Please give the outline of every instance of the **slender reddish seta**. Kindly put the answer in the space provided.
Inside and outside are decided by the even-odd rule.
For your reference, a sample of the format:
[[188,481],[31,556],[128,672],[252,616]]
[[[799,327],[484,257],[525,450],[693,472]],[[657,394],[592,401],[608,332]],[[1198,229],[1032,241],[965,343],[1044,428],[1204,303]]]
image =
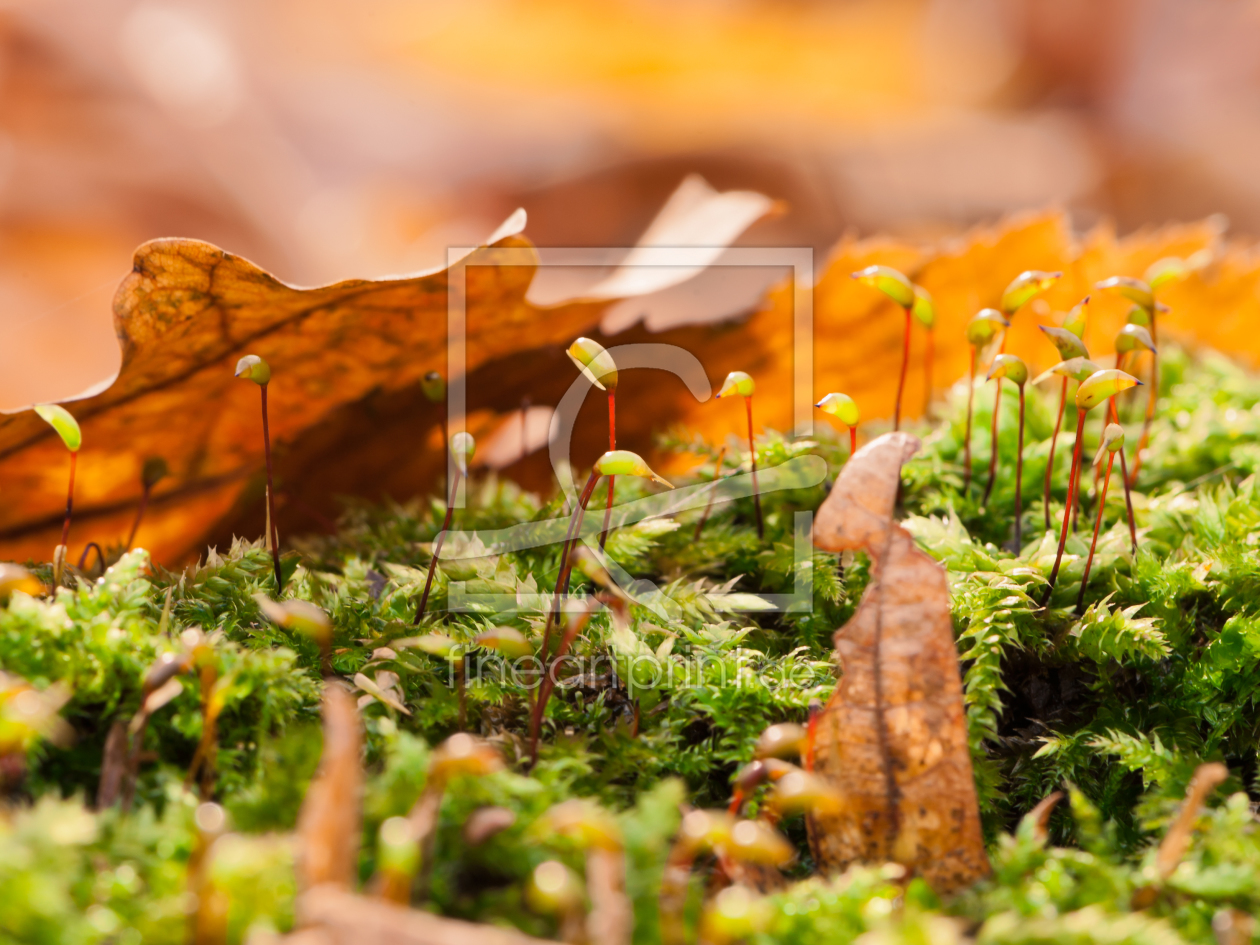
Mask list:
[[[607,497],[605,513],[599,541],[601,550],[605,547],[610,525],[611,511],[614,503],[615,485],[616,476],[610,476],[608,480]],[[609,451],[616,451],[616,420],[615,403],[616,387],[608,387],[609,436]]]
[[1077,431],[1067,497],[1056,557],[1042,602],[1043,607],[1048,605],[1056,583],[1065,547],[1068,528],[1079,482],[1080,460],[1083,441],[1083,431],[1086,415],[1089,410],[1122,391],[1141,383],[1135,377],[1115,369],[1097,371],[1081,383],[1074,398],[1078,409]]
[[[1086,324],[1086,311],[1091,298],[1087,297],[1070,311],[1062,328],[1039,326],[1040,330],[1047,335],[1057,348],[1063,363],[1078,358],[1089,359],[1089,353],[1082,340]],[[1046,531],[1051,527],[1050,505],[1052,478],[1057,439],[1061,429],[1066,403],[1069,375],[1063,372],[1057,417],[1051,440],[1044,482],[1043,501]]]
[[451,456],[454,461],[454,472],[451,478],[451,486],[442,528],[436,536],[424,588],[412,624],[419,625],[425,613],[436,567],[446,535],[451,524],[461,476],[467,476],[468,464],[474,455],[476,446],[474,438],[466,432],[459,432],[452,437],[450,445]]
[[[989,378],[995,380],[998,388],[997,396],[1000,403],[1000,389],[1002,378],[1008,378],[1017,385],[1019,397],[1019,407],[1015,494],[1014,499],[1014,547],[1017,557],[1022,551],[1022,453],[1024,437],[1025,405],[1025,388],[1028,378],[1028,371],[1024,362],[1016,356],[1007,354],[999,354],[995,359],[989,374]],[[990,493],[986,488],[985,500],[986,504]],[[989,488],[993,485],[991,476]]]
[[[549,648],[552,626],[562,607],[563,600],[568,591],[574,555],[573,550],[580,538],[583,516],[600,476],[629,475],[650,479],[672,488],[671,484],[651,470],[641,457],[629,450],[607,451],[595,464],[582,491],[578,497],[562,547],[552,606],[548,611],[540,653],[544,668],[544,676],[535,705],[531,739],[531,754],[536,762],[538,733],[549,689],[548,682],[550,675],[546,667],[554,664],[554,660],[549,661]],[[578,631],[572,621],[557,650],[557,660],[562,657]]]
[[1051,441],[1044,481],[1043,499],[1045,527],[1048,531],[1051,526],[1051,518],[1050,505],[1052,477],[1057,439],[1061,429],[1066,403],[1068,379],[1065,375],[1062,380],[1059,405]]
[[860,422],[860,412],[855,401],[846,394],[833,392],[826,395],[815,404],[817,408],[830,415],[847,428],[850,439],[851,455],[857,451],[857,427]]
[[1105,452],[1107,459],[1106,470],[1103,478],[1093,534],[1086,562],[1076,605],[1077,615],[1083,611],[1084,598],[1103,517],[1108,486],[1116,452],[1122,450],[1124,442],[1124,430],[1118,423],[1109,423],[1105,429],[1094,464],[1099,466]]
[[61,542],[54,552],[54,585],[59,585],[68,549],[68,536],[72,518],[74,487],[78,452],[83,444],[81,430],[76,420],[65,408],[55,404],[42,404],[34,407],[35,413],[52,427],[61,439],[70,453],[70,465],[66,506]]
[[[894,431],[900,429],[901,407],[910,356],[911,326],[917,299],[915,287],[905,275],[893,268],[881,265],[873,265],[852,274],[852,278],[881,292],[902,308],[904,315],[903,351],[894,409]],[[931,298],[927,296],[924,311],[929,312],[934,320],[934,308],[931,304]]]
[[159,457],[153,457],[145,461],[142,470],[142,494],[135,518],[125,546],[127,551],[131,550],[147,507],[153,487],[168,474],[168,469],[166,461]]
[[704,510],[697,524],[694,534],[694,540],[698,541],[711,511],[717,489],[717,484],[721,478],[722,468],[727,448],[724,444],[719,450],[714,465],[714,473],[713,486]]
[[260,387],[263,438],[267,480],[266,493],[266,539],[272,554],[277,594],[282,593],[283,585],[274,502],[274,484],[270,444],[268,406],[268,387],[271,376],[270,368],[266,361],[255,355],[246,355],[238,361],[235,371],[235,377],[255,382]]
[[[1156,357],[1154,345],[1155,317],[1159,306],[1156,301],[1152,284],[1146,280],[1125,276],[1113,276],[1096,284],[1096,289],[1115,292],[1135,304],[1128,317],[1129,323],[1140,328],[1148,334],[1146,340],[1152,343],[1141,345],[1153,353],[1152,378],[1147,407],[1148,416],[1137,448],[1139,455],[1144,446],[1150,419],[1153,415],[1158,385]],[[1159,261],[1148,270],[1147,277],[1158,279],[1160,284],[1185,274],[1186,268],[1184,262],[1166,259]],[[1139,456],[1135,456],[1133,478],[1135,482],[1140,462]],[[1129,484],[1130,478],[1122,464],[1122,473]]]
[[[968,494],[972,476],[972,455],[971,444],[976,365],[981,351],[991,345],[995,338],[1009,326],[1009,322],[997,309],[985,308],[970,319],[966,329],[966,337],[972,348],[969,377],[968,402],[964,439],[964,476],[963,493]],[[996,447],[996,425],[994,438]]]
[[915,299],[912,309],[912,314],[926,330],[926,338],[924,364],[924,403],[923,412],[925,417],[930,417],[933,390],[934,342],[934,329],[936,321],[936,311],[934,301],[929,293],[919,285],[913,285]]
[[[609,451],[616,451],[616,419],[615,396],[619,378],[617,367],[609,352],[597,342],[585,337],[579,337],[569,347],[566,353],[577,368],[594,386],[607,392],[608,398],[609,432]],[[615,492],[615,476],[609,476],[607,502],[599,542],[601,549],[605,547],[610,524]]]
[[758,535],[759,539],[764,538],[764,524],[757,475],[757,467],[752,408],[752,398],[756,386],[750,375],[741,371],[732,371],[727,376],[722,387],[717,395],[718,398],[734,394],[738,394],[744,397],[746,407],[748,435],[753,493]]

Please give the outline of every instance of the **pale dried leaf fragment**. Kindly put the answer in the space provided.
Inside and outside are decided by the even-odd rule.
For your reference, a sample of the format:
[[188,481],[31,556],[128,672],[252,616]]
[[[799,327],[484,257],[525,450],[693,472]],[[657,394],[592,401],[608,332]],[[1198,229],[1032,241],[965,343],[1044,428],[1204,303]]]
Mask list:
[[548,940],[538,939],[512,929],[445,918],[383,901],[357,896],[337,886],[327,885],[310,889],[299,897],[297,904],[297,921],[308,930],[321,929],[333,945],[360,945],[364,943],[389,943],[393,945],[546,945]]
[[1157,854],[1156,865],[1161,879],[1168,879],[1181,861],[1190,844],[1195,823],[1209,794],[1229,777],[1229,772],[1225,765],[1218,763],[1206,763],[1198,767],[1190,783],[1184,803],[1161,843]]
[[362,747],[361,723],[353,697],[338,682],[327,682],[323,696],[324,742],[319,770],[309,787],[298,818],[297,831],[299,841],[297,872],[300,889],[310,889],[321,884],[332,883],[352,889],[357,867],[360,826],[360,799],[363,777],[361,757]]
[[815,861],[825,870],[842,870],[854,862],[897,862],[926,879],[938,893],[949,894],[988,874],[967,739],[962,689],[951,622],[947,581],[941,566],[917,548],[911,535],[892,519],[902,464],[920,448],[919,439],[902,432],[883,435],[862,448],[849,460],[816,518],[814,544],[827,551],[865,550],[872,558],[872,579],[853,618],[834,635],[843,675],[818,722],[814,751],[814,771],[834,785],[841,797],[834,812],[816,812],[808,821]]

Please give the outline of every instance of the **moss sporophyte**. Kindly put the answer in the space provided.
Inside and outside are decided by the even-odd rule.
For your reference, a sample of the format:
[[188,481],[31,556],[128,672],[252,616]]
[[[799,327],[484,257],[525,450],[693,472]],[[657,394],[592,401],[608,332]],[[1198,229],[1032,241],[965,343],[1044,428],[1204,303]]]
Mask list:
[[1067,497],[1055,561],[1050,574],[1042,602],[1043,606],[1048,605],[1057,580],[1066,542],[1070,514],[1076,499],[1083,439],[1083,430],[1087,412],[1104,401],[1108,401],[1117,394],[1142,383],[1132,376],[1116,369],[1098,370],[1081,383],[1076,394],[1075,400],[1078,411],[1076,436]]
[[1104,513],[1109,481],[1116,452],[1122,450],[1125,436],[1123,427],[1116,423],[1109,423],[1104,430],[1098,450],[1093,462],[1095,466],[1100,466],[1105,455],[1106,466],[1098,501],[1097,513],[1088,556],[1086,561],[1076,604],[1076,613],[1083,613],[1084,599]]
[[45,404],[34,407],[35,413],[51,426],[61,439],[70,454],[70,467],[68,481],[66,508],[60,545],[54,552],[54,585],[60,585],[67,553],[68,538],[73,509],[74,484],[78,453],[82,445],[82,435],[79,425],[75,419],[65,408],[55,404]]
[[[555,659],[550,659],[550,646],[553,624],[562,612],[564,599],[567,594],[574,560],[574,548],[581,539],[581,527],[585,511],[598,480],[603,476],[631,476],[652,480],[673,489],[671,484],[654,472],[638,454],[625,450],[607,451],[594,465],[586,483],[576,502],[562,548],[553,601],[547,613],[540,653],[545,668],[563,658],[576,635],[589,617],[589,612],[582,613],[576,618],[571,618],[556,651]],[[531,757],[536,762],[539,731],[550,688],[549,684],[550,673],[545,673],[535,706],[533,717],[531,739]]]
[[738,395],[743,397],[746,408],[747,425],[754,504],[758,535],[759,539],[764,537],[765,532],[760,493],[757,480],[757,462],[752,409],[752,399],[755,389],[755,383],[749,374],[741,371],[732,371],[727,376],[717,395],[718,399],[728,396]]
[[[966,337],[971,349],[969,372],[968,395],[964,439],[964,472],[963,493],[969,492],[972,473],[972,424],[976,367],[981,351],[989,347],[997,337],[1009,327],[1009,322],[997,309],[987,308],[979,312],[969,320],[966,329]],[[995,439],[996,443],[996,418],[994,423]]]
[[[606,349],[597,342],[581,336],[568,347],[567,354],[583,375],[596,387],[607,392],[608,400],[609,450],[616,450],[616,393],[618,382],[618,372],[614,361]],[[614,500],[615,476],[610,476],[608,480],[607,502],[603,524],[599,539],[601,549],[605,547]]]
[[454,467],[443,524],[434,541],[432,554],[422,595],[416,609],[414,624],[419,625],[425,614],[436,567],[446,535],[450,527],[461,476],[467,476],[469,462],[473,457],[476,447],[475,439],[466,432],[459,432],[452,437],[450,443],[450,453]]
[[936,314],[929,295],[920,302],[913,283],[902,273],[888,266],[874,265],[853,273],[852,277],[861,283],[881,292],[903,309],[905,319],[902,358],[894,410],[893,429],[899,431],[901,418],[901,406],[910,355],[911,327],[916,303],[933,324]]
[[246,355],[238,361],[235,370],[235,377],[255,382],[260,389],[263,437],[267,479],[266,490],[266,515],[265,532],[266,542],[272,554],[277,593],[283,592],[283,580],[280,559],[278,532],[274,504],[274,487],[268,415],[268,386],[271,379],[271,370],[266,361],[255,355]]
[[923,411],[925,418],[930,416],[934,390],[933,381],[934,353],[934,330],[937,316],[935,303],[930,293],[918,284],[914,285],[915,300],[911,312],[913,316],[926,330],[926,342],[924,356],[924,404]]
[[847,428],[850,439],[850,456],[857,451],[857,428],[860,421],[860,414],[858,406],[851,397],[842,393],[834,392],[826,395],[815,404],[816,408],[833,417],[840,423]]
[[[851,942],[1007,945],[1064,941],[1204,945],[1253,941],[1260,882],[1254,711],[1260,632],[1253,585],[1260,563],[1260,378],[1222,356],[1158,345],[1164,391],[1153,408],[1158,294],[1193,267],[1166,259],[1141,281],[1107,286],[1063,316],[1037,301],[1032,278],[970,324],[970,391],[930,405],[950,413],[920,438],[901,432],[857,440],[867,403],[834,391],[816,401],[840,439],[758,431],[743,465],[744,417],[727,452],[693,434],[664,434],[662,472],[702,459],[669,495],[640,455],[610,449],[575,492],[536,495],[497,475],[470,476],[473,439],[460,433],[441,443],[450,478],[415,500],[349,503],[333,531],[285,538],[302,565],[273,578],[277,539],[269,478],[266,540],[239,540],[172,571],[137,549],[97,573],[42,563],[0,565],[0,884],[4,931],[19,941],[194,941],[215,945],[288,930],[352,942],[384,926],[406,940],[630,943]],[[170,533],[151,522],[164,466],[142,445],[109,469],[90,453],[62,524],[63,453],[31,416],[55,495],[40,509],[67,542],[70,524],[116,522],[117,547]],[[985,506],[969,491],[974,390],[989,381],[1007,418]],[[1130,555],[1135,518],[1109,481],[1132,455],[1142,406],[1155,417],[1135,504],[1143,547]],[[1128,322],[1096,364],[1081,340],[1104,292],[1127,293]],[[1022,468],[1047,459],[1046,531],[1023,548]],[[1056,362],[1028,388],[1028,365],[999,348],[1013,310],[1034,305],[1045,325],[1026,335],[1029,361]],[[621,486],[618,528],[583,519],[607,477]],[[957,884],[931,869],[970,843],[980,854]],[[964,296],[931,266],[944,320]],[[751,432],[752,378],[734,373],[722,393],[743,396]],[[751,504],[724,461],[768,484]],[[53,410],[46,413],[72,453],[83,438]],[[1066,397],[1078,404],[1070,468],[1054,444],[1073,432]],[[1079,511],[1092,533],[1065,540]],[[1091,456],[1098,491],[1081,486]],[[905,704],[926,723],[902,727]],[[1072,261],[1078,280],[1097,260]],[[929,334],[924,393],[932,389]]]
[[[1014,552],[1018,557],[1022,549],[1022,479],[1025,412],[1025,385],[1028,380],[1028,371],[1024,362],[1018,357],[1007,354],[999,354],[995,359],[988,375],[989,379],[994,380],[998,390],[997,407],[1000,403],[1000,388],[1003,377],[1010,380],[1017,386],[1019,403],[1018,418],[1018,439],[1017,444],[1015,492],[1014,497]],[[996,471],[997,453],[995,452],[991,461],[990,474],[990,488]],[[982,504],[987,504],[990,493],[987,488]]]
[[[1089,353],[1082,340],[1086,326],[1086,311],[1091,298],[1087,297],[1071,310],[1062,328],[1039,326],[1040,330],[1046,334],[1054,344],[1063,363],[1076,358],[1089,359]],[[1051,527],[1050,512],[1051,485],[1057,441],[1062,425],[1070,376],[1062,372],[1059,403],[1054,430],[1052,434],[1044,482],[1043,504],[1046,530]]]

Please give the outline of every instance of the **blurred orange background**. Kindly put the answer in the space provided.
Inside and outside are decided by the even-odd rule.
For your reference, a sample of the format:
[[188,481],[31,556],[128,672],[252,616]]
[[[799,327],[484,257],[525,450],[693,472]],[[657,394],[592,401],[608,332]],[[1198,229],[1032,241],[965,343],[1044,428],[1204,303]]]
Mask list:
[[457,4],[405,0],[220,0],[213,2],[38,0],[6,5],[0,15],[0,314],[8,341],[0,350],[0,408],[71,396],[117,370],[109,302],[138,242],[160,236],[198,237],[231,249],[298,285],[407,272],[442,263],[446,247],[482,239],[518,205],[528,209],[528,235],[541,246],[629,245],[687,172],[699,171],[719,190],[752,188],[784,202],[785,211],[751,227],[742,244],[813,246],[819,266],[841,236],[884,232],[925,240],[1023,208],[1067,207],[1078,231],[1112,218],[1120,230],[1224,212],[1234,234],[1260,232],[1260,3],[1139,0],[853,0],[832,3],[629,0],[469,0]]

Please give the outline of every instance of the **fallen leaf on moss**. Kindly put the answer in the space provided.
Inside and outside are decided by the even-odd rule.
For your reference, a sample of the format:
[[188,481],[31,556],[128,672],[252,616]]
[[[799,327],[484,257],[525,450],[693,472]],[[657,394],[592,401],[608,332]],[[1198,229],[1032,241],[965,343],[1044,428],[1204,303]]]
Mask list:
[[949,591],[943,567],[916,547],[913,537],[892,519],[902,464],[920,448],[918,439],[906,433],[890,433],[873,440],[848,461],[816,518],[814,544],[827,551],[864,550],[872,557],[872,579],[853,618],[834,637],[841,664],[840,682],[818,721],[814,753],[814,770],[838,789],[841,799],[835,812],[813,814],[809,821],[811,848],[821,869],[839,872],[854,863],[898,862],[927,880],[939,894],[962,889],[988,873],[968,745],[961,681],[951,623]]
[[[136,542],[165,563],[197,550],[263,467],[261,420],[257,390],[234,379],[233,365],[244,354],[260,355],[274,372],[269,388],[271,437],[278,446],[322,425],[340,410],[371,398],[415,388],[429,370],[447,371],[448,288],[463,279],[467,370],[540,345],[565,343],[596,323],[614,295],[541,307],[525,300],[536,269],[536,253],[523,235],[524,213],[518,210],[488,242],[447,269],[403,278],[348,281],[308,290],[290,286],[238,256],[196,240],[164,239],[142,245],[114,300],[115,323],[123,354],[118,375],[66,403],[84,430],[75,505],[76,533],[106,546],[126,539],[141,493],[144,461],[161,456],[171,473],[155,490]],[[0,477],[7,498],[0,511],[0,557],[45,560],[51,553],[64,508],[65,456],[52,430],[29,410],[0,418]],[[688,208],[648,230],[654,244],[701,242],[706,231],[727,240],[751,219],[756,207],[692,180]],[[639,282],[617,269],[607,283],[631,291],[659,290],[663,276]],[[413,414],[404,440],[413,452],[424,452],[423,426]],[[380,457],[369,450],[362,458],[381,476]]]

